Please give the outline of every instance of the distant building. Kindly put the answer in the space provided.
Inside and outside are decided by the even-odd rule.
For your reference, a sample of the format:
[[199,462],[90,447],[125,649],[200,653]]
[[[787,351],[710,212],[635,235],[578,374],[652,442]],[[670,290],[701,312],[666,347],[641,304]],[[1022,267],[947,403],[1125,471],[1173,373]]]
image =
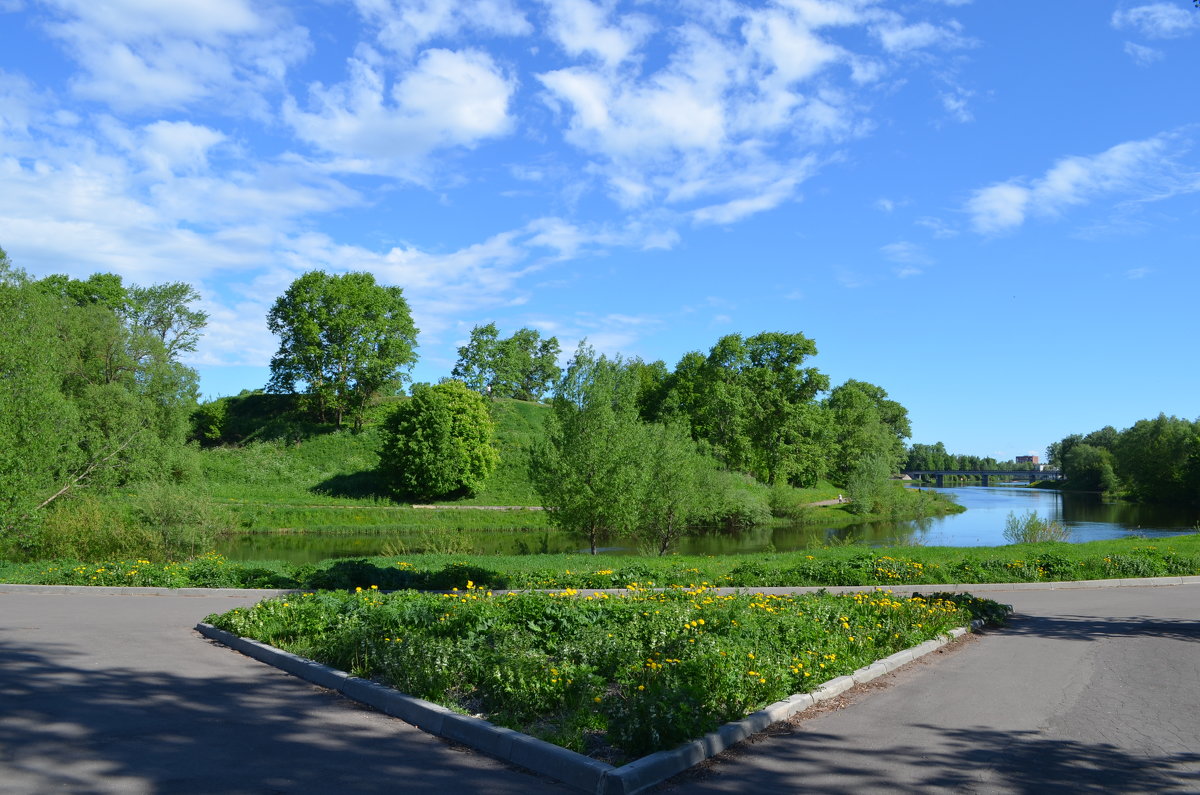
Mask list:
[[1027,455],[1023,456],[1015,456],[1015,462],[1019,464],[1022,463],[1028,463],[1036,465],[1039,463],[1039,457],[1036,455]]

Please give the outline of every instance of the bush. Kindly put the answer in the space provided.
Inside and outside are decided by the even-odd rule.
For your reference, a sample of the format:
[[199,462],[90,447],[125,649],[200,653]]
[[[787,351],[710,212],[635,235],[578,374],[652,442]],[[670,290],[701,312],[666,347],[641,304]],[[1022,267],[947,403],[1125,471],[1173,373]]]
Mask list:
[[484,398],[458,381],[446,381],[435,386],[420,384],[414,386],[411,400],[397,406],[385,422],[379,468],[396,491],[405,496],[417,498],[434,498],[457,494],[470,494],[477,490],[497,466],[499,457],[493,446],[494,426]]
[[1006,522],[1004,537],[1010,544],[1040,543],[1045,542],[1065,542],[1070,540],[1070,531],[1059,520],[1043,520],[1032,510],[1023,516],[1017,516],[1014,511],[1009,513]]
[[233,530],[234,521],[230,511],[212,504],[205,495],[171,484],[143,484],[137,493],[128,493],[122,498],[83,493],[56,502],[19,545],[12,544],[0,552],[15,559],[70,559],[96,561],[124,557],[144,557],[157,560],[190,557],[210,550],[217,535]]
[[771,519],[770,489],[747,475],[719,470],[712,472],[706,488],[711,504],[709,509],[712,522],[735,528],[766,524]]

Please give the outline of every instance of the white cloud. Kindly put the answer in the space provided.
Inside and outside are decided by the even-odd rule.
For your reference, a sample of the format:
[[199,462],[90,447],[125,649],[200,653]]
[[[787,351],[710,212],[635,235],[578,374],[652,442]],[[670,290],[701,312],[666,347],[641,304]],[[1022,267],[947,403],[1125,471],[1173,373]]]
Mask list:
[[1097,155],[1067,157],[1059,161],[1040,177],[1031,181],[1011,180],[977,190],[968,202],[966,207],[976,231],[987,234],[1007,231],[1022,224],[1030,213],[1053,218],[1069,207],[1086,204],[1102,196],[1116,194],[1136,201],[1151,201],[1200,190],[1200,175],[1177,162],[1184,145],[1176,134],[1164,134],[1147,139],[1121,143]]
[[756,213],[775,208],[792,197],[796,187],[804,176],[798,175],[786,177],[766,186],[755,195],[745,196],[720,204],[703,207],[692,212],[692,218],[698,224],[728,224],[736,222]]
[[918,225],[929,229],[935,239],[946,239],[954,237],[959,234],[959,230],[951,226],[941,219],[933,216],[923,216],[914,221]]
[[1125,274],[1126,278],[1133,280],[1142,279],[1151,273],[1152,269],[1145,267],[1138,267],[1126,271]]
[[925,21],[908,24],[897,14],[885,14],[883,20],[873,26],[872,31],[887,52],[893,54],[902,54],[934,47],[955,48],[971,46],[973,42],[962,34],[960,25],[953,21],[942,27]]
[[1120,29],[1134,29],[1149,38],[1176,38],[1189,35],[1200,28],[1200,17],[1194,11],[1176,3],[1154,2],[1115,11],[1111,20],[1113,27]]
[[943,107],[952,119],[962,123],[968,123],[975,120],[968,103],[974,92],[970,91],[958,86],[953,86],[948,90],[940,93],[940,97]]
[[241,109],[262,115],[266,110],[260,93],[279,86],[288,68],[308,54],[307,32],[291,24],[284,13],[265,6],[256,8],[241,0],[181,0],[169,3],[147,0],[50,0],[53,20],[46,23],[47,32],[61,41],[85,71],[72,79],[72,89],[81,97],[104,102],[119,110],[182,108],[203,100],[219,100],[221,110]]
[[340,159],[334,169],[380,173],[410,172],[421,167],[421,159],[435,149],[458,146],[470,147],[487,138],[503,135],[511,128],[508,106],[514,86],[487,54],[476,50],[454,51],[433,48],[422,53],[415,66],[389,88],[383,73],[358,57],[350,61],[350,80],[330,87],[314,84],[310,89],[312,112],[301,110],[293,101],[286,102],[284,115],[299,137]]
[[881,250],[888,259],[894,262],[911,265],[928,265],[933,263],[932,259],[920,245],[907,241],[900,241],[881,246]]
[[[733,3],[691,4],[675,25],[668,14],[658,17],[657,27],[639,26],[597,2],[552,3],[551,17],[562,49],[578,61],[536,74],[551,108],[565,119],[565,140],[592,158],[587,172],[602,178],[612,198],[627,210],[663,204],[700,223],[727,223],[777,207],[791,198],[820,161],[819,148],[839,145],[873,129],[861,86],[880,79],[899,57],[916,50],[957,48],[969,44],[956,23],[915,22],[871,4],[802,0],[754,6]],[[966,119],[968,92],[947,95],[947,107],[957,118]],[[851,50],[833,34],[856,27],[861,30],[845,35],[863,51]]]
[[647,18],[641,15],[625,15],[610,23],[610,9],[586,0],[553,0],[546,3],[551,22],[547,32],[567,54],[574,57],[589,55],[599,59],[606,67],[613,68],[630,58],[651,32],[653,26]]
[[208,168],[208,151],[223,141],[226,136],[217,130],[183,121],[178,122],[158,121],[145,126],[143,143],[140,152],[142,158],[154,170],[162,174],[202,172]]
[[972,223],[976,231],[987,234],[1004,231],[1020,225],[1024,221],[1027,209],[1031,199],[1031,190],[1013,183],[1000,183],[976,191],[967,204],[967,210],[972,218]]
[[406,56],[410,55],[423,45],[436,39],[454,37],[466,30],[478,33],[505,36],[527,35],[532,32],[532,27],[524,15],[508,0],[382,0],[354,0],[354,4],[361,16],[377,29],[377,39],[380,45]]
[[1131,42],[1125,42],[1124,47],[1124,51],[1140,66],[1147,66],[1163,59],[1165,54],[1161,51],[1156,49]]

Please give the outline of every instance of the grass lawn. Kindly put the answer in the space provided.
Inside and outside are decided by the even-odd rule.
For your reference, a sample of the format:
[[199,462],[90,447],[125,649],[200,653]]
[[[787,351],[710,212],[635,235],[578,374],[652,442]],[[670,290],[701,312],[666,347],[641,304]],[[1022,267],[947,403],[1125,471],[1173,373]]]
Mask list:
[[687,588],[703,585],[749,587],[859,585],[913,585],[963,583],[1024,582],[1200,575],[1200,535],[1193,534],[1152,542],[1134,537],[1084,543],[1025,544],[993,547],[907,547],[895,548],[835,547],[797,552],[715,556],[512,555],[427,554],[331,560],[317,564],[239,563],[211,554],[189,561],[169,563],[128,560],[90,561],[0,562],[0,582],[50,584],[347,589],[375,586],[387,589],[449,589],[473,581],[477,586],[494,589],[622,588],[634,583],[644,586]]

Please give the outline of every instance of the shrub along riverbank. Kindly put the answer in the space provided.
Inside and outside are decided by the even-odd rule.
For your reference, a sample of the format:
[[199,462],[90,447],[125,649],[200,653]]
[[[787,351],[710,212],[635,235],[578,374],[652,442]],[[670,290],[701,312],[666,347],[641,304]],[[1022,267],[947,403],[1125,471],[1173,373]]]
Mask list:
[[328,560],[318,564],[252,563],[233,562],[212,554],[181,562],[157,563],[148,560],[58,561],[26,563],[0,562],[0,583],[181,587],[242,587],[320,589],[366,588],[443,590],[463,586],[468,579],[487,589],[623,588],[634,582],[643,587],[686,588],[700,585],[742,587],[862,585],[908,585],[1051,581],[1200,575],[1200,534],[1152,541],[1131,538],[1074,544],[1064,543],[1023,544],[994,547],[907,547],[895,548],[835,547],[808,551],[746,555],[639,557],[602,555],[549,555],[487,556],[436,554]]
[[717,595],[704,587],[656,594],[639,590],[617,596],[582,596],[572,592],[495,596],[469,582],[455,594],[381,593],[375,589],[307,594],[269,600],[206,619],[215,626],[392,686],[402,691],[616,763],[689,740],[760,708],[980,618],[1002,621],[1006,607],[964,595],[909,599],[885,594],[774,596]]

